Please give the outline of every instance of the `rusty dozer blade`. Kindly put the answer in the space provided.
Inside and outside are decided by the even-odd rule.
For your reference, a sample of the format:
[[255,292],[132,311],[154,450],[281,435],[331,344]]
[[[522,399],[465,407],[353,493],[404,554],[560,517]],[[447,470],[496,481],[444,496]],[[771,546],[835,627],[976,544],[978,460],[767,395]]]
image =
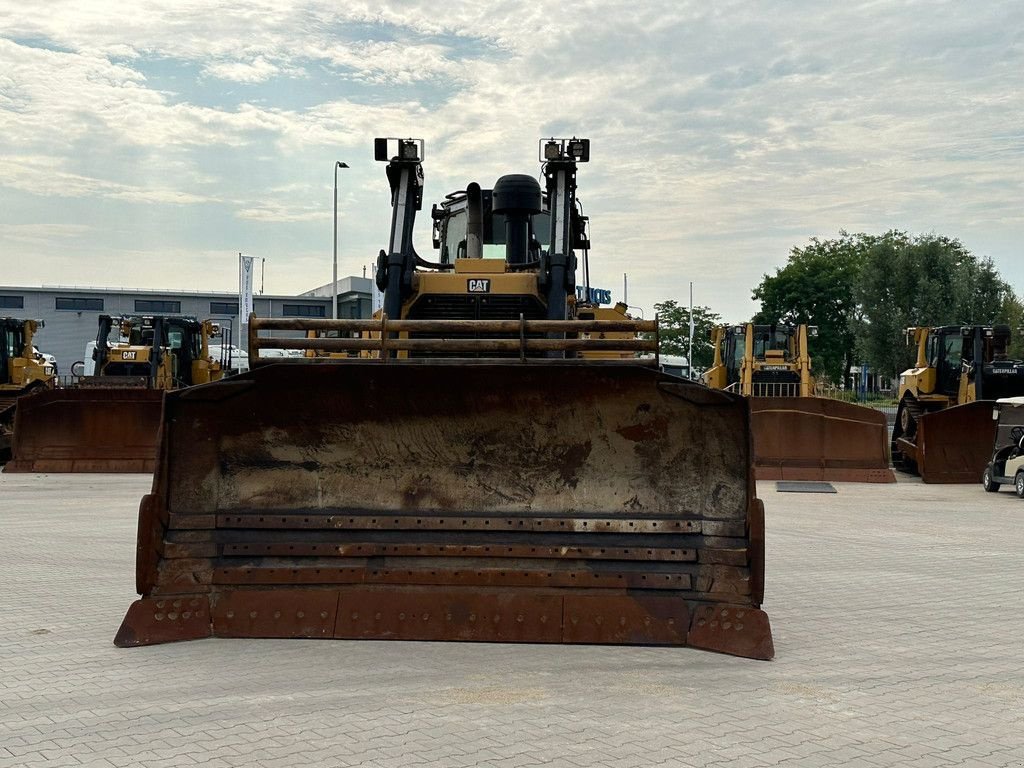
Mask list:
[[11,460],[4,468],[4,472],[146,473],[154,470],[163,394],[162,390],[93,388],[45,390],[19,399],[15,417]]
[[755,471],[757,479],[770,480],[825,481],[895,483],[895,477],[890,467],[887,422],[884,414],[875,409],[825,398],[807,397],[753,397],[750,402],[755,456]]
[[154,489],[140,504],[136,600],[114,639],[122,647],[206,637],[291,637],[686,645],[763,660],[774,656],[768,617],[761,609],[764,566],[764,509],[754,494],[748,408],[745,399],[635,365],[609,362],[355,361],[268,365],[231,379],[167,395]]
[[994,401],[977,401],[970,403],[951,407],[921,415],[917,425],[915,440],[899,437],[895,446],[914,465],[923,482],[939,484],[967,484],[980,483],[985,468],[991,457],[996,433],[996,423],[992,417]]

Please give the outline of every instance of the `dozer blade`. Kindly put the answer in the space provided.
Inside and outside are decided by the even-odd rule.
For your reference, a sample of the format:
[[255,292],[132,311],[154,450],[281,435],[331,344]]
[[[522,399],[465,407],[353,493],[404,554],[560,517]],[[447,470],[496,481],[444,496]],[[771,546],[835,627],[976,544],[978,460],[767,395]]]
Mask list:
[[750,402],[755,456],[755,472],[758,479],[771,480],[832,481],[889,483],[896,481],[889,464],[888,432],[885,414],[875,409],[825,398],[807,397],[753,397]]
[[264,366],[244,375],[167,395],[155,485],[140,507],[136,600],[114,640],[121,647],[205,637],[305,637],[686,645],[760,659],[774,655],[768,618],[761,609],[764,561],[763,506],[755,497],[750,457],[749,409],[744,399],[635,365],[567,361],[515,363],[395,360]]
[[991,456],[996,432],[996,423],[992,417],[994,401],[977,401],[921,415],[918,422],[915,442],[902,437],[896,441],[897,447],[907,458],[914,462],[923,482],[941,484],[965,484],[980,483],[985,468]]
[[20,398],[15,415],[12,459],[4,468],[4,472],[103,472],[153,472],[163,396],[162,390],[110,388],[47,390]]

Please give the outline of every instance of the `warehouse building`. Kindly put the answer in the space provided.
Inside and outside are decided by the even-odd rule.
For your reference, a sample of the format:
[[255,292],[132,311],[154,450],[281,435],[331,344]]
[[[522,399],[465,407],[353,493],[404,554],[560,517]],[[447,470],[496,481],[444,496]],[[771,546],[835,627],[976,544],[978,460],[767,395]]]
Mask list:
[[[41,351],[55,356],[60,374],[70,373],[73,363],[83,360],[87,344],[96,339],[99,315],[181,315],[214,320],[223,326],[226,341],[229,333],[234,344],[238,344],[238,293],[230,293],[76,287],[32,287],[0,286],[0,316],[41,320],[46,324],[36,337],[36,345]],[[332,285],[328,284],[299,295],[259,295],[254,297],[254,312],[260,317],[287,317],[328,318],[332,316],[330,300]],[[339,278],[337,300],[339,318],[367,318],[372,315],[374,291],[371,279],[360,277]]]

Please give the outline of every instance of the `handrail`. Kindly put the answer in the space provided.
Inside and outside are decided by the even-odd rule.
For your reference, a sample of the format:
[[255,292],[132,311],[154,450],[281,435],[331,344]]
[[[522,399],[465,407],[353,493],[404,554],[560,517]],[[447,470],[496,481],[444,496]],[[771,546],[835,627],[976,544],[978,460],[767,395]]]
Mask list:
[[[527,320],[523,318],[511,320],[391,320],[385,317],[366,319],[261,318],[251,315],[249,322],[249,351],[252,363],[262,362],[259,350],[269,348],[306,350],[313,349],[326,353],[366,353],[386,359],[391,352],[424,352],[438,354],[483,354],[516,355],[523,361],[530,355],[558,352],[609,352],[630,353],[658,351],[658,324],[656,320]],[[259,331],[333,331],[351,336],[305,338],[260,337]],[[634,334],[628,338],[593,338],[605,333]],[[409,334],[427,334],[426,338],[409,338]],[[654,334],[652,338],[641,338],[642,333]],[[471,338],[480,335],[498,338]]]
[[384,317],[377,319],[261,318],[254,315],[250,317],[249,330],[282,330],[301,331],[318,330],[350,332],[470,333],[474,332],[518,334],[522,328],[526,333],[629,332],[654,332],[659,329],[655,320],[532,320],[520,319],[498,320],[394,320]]

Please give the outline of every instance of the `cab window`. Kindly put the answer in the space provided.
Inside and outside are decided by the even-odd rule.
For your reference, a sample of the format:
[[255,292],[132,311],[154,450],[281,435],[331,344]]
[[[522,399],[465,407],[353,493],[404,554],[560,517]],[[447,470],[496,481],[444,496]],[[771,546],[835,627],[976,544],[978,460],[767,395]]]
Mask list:
[[963,337],[958,333],[954,334],[950,334],[944,337],[944,356],[950,365],[959,365],[963,346]]
[[464,210],[451,213],[445,221],[444,236],[442,243],[441,263],[454,263],[456,258],[461,258],[465,256],[465,244],[467,221],[466,211]]

